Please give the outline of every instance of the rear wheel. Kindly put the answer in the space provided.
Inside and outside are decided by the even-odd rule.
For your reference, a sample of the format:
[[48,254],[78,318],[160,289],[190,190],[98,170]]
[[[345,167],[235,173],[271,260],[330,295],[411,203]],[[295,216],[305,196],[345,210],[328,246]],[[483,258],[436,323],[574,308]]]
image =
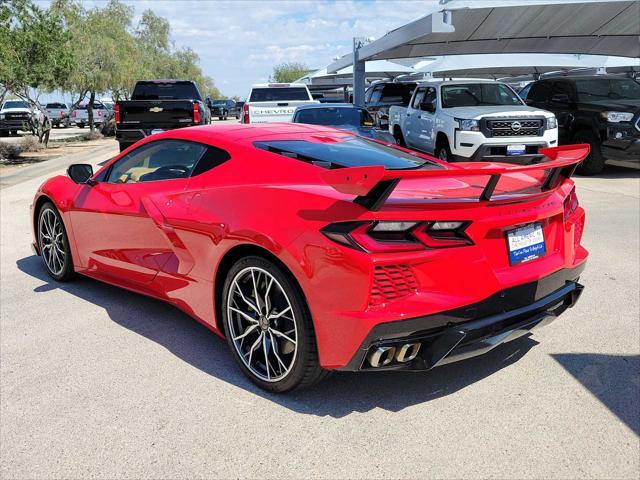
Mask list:
[[404,137],[401,130],[398,128],[394,130],[394,137],[397,145],[402,147],[406,147],[406,141],[405,143]]
[[595,175],[603,171],[605,163],[600,147],[600,143],[594,134],[587,130],[584,130],[577,132],[573,139],[573,143],[578,144],[589,144],[590,148],[590,153],[581,163],[577,168],[577,173],[588,176]]
[[47,202],[41,207],[38,217],[38,245],[46,271],[53,278],[58,281],[67,281],[73,278],[74,274],[73,264],[67,234],[61,218],[53,203]]
[[311,317],[305,301],[295,281],[277,265],[263,257],[251,256],[239,260],[230,270],[225,281],[222,299],[223,322],[228,343],[233,355],[245,375],[260,387],[275,392],[282,392],[309,386],[324,377],[325,373],[319,365],[316,342]]
[[84,129],[84,124],[82,123],[78,123],[80,124],[76,124],[77,127],[82,129],[83,127]]

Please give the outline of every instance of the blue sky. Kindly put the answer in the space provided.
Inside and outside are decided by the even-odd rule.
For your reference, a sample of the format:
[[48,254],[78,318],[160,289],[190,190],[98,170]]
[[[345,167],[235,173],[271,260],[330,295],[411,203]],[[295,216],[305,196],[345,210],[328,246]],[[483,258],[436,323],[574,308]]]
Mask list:
[[[140,14],[148,8],[170,21],[173,39],[178,46],[190,47],[199,54],[203,71],[213,79],[224,94],[246,96],[252,83],[267,81],[274,65],[286,61],[304,62],[311,67],[321,68],[331,62],[332,58],[350,51],[353,36],[373,36],[377,38],[405,23],[434,10],[437,0],[257,0],[250,1],[238,0],[171,0],[126,0],[136,11],[135,25]],[[102,2],[94,0],[82,2],[88,7]],[[39,2],[46,6],[49,2]]]

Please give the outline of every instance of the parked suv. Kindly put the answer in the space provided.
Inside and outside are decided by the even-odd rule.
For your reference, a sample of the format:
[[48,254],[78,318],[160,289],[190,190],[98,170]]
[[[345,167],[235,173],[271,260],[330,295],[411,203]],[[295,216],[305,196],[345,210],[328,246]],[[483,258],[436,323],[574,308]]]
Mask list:
[[590,175],[599,173],[603,170],[605,163],[620,163],[636,167],[640,166],[640,83],[630,78],[617,76],[603,75],[601,76],[565,77],[544,79],[533,83],[529,89],[526,99],[527,104],[553,112],[558,118],[560,143],[588,143],[591,147],[591,153],[578,168],[579,173]]
[[379,82],[368,88],[365,92],[365,106],[374,119],[376,126],[387,129],[388,125],[389,113],[389,108],[393,105],[407,107],[417,83],[413,82]]
[[557,146],[557,129],[556,118],[552,113],[527,106],[508,85],[492,81],[463,80],[459,81],[436,81],[421,83],[417,86],[407,107],[391,106],[389,113],[389,130],[398,144],[432,154],[445,161],[464,160],[481,160],[528,164],[542,159],[541,148]]
[[47,103],[45,108],[48,116],[51,121],[53,127],[58,127],[62,126],[66,128],[70,126],[71,122],[70,117],[69,107],[64,103],[55,102],[51,103]]

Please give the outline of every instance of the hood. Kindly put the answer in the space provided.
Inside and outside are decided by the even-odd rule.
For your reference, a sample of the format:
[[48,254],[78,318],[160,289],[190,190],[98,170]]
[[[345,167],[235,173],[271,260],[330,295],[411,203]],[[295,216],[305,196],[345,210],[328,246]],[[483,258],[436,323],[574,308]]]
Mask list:
[[481,106],[448,108],[442,109],[443,112],[456,118],[469,119],[479,119],[485,117],[525,116],[539,116],[550,117],[554,115],[549,112],[524,105],[520,106],[515,105],[513,106]]
[[27,108],[9,108],[5,109],[1,109],[0,113],[26,113],[31,114],[31,110]]
[[586,106],[597,107],[602,108],[602,111],[611,111],[634,112],[640,109],[640,99],[608,99],[596,101],[582,102],[580,103]]

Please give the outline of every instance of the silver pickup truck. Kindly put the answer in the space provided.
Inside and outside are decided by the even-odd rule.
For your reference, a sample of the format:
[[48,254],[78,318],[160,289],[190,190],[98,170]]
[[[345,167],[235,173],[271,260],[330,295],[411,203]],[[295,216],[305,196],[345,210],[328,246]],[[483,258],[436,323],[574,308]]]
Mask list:
[[49,118],[51,122],[53,127],[63,127],[67,128],[71,125],[70,110],[67,104],[58,102],[54,102],[50,103],[47,103],[45,107]]
[[298,106],[319,103],[319,102],[313,99],[306,85],[293,83],[270,83],[268,84],[259,84],[253,85],[247,101],[243,106],[241,117],[241,123],[290,122],[293,114]]

